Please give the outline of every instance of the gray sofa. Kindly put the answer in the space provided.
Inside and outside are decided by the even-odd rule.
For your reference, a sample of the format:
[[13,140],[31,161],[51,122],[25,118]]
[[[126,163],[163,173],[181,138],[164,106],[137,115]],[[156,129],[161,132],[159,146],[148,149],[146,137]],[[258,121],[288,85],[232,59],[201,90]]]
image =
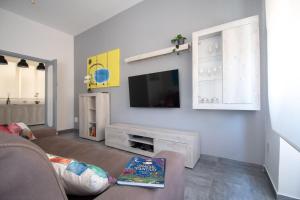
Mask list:
[[57,136],[55,129],[44,128],[43,129],[33,130],[34,134],[37,138],[33,143],[20,137],[0,133],[0,171],[1,175],[0,188],[0,194],[2,199],[9,200],[27,199],[34,200],[86,199],[105,200],[183,200],[184,196],[184,159],[182,155],[174,152],[166,151],[161,152],[155,157],[164,157],[167,161],[166,166],[165,189],[152,189],[136,187],[113,185],[104,192],[97,196],[67,196],[58,177],[56,175],[51,164],[46,157],[45,152],[66,157],[72,158],[102,167],[112,176],[118,177],[127,162],[132,154],[103,146],[97,143],[93,144],[86,142],[73,140]]

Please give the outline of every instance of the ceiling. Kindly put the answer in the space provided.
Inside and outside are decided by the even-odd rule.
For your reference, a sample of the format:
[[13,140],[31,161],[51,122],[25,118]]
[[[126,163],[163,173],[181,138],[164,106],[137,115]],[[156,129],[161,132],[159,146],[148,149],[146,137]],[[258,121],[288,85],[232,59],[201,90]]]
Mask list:
[[59,30],[72,35],[76,35],[83,32],[88,29],[96,25],[133,6],[144,0],[36,0],[36,4],[32,4],[32,0],[0,0],[0,8],[7,10],[24,17]]

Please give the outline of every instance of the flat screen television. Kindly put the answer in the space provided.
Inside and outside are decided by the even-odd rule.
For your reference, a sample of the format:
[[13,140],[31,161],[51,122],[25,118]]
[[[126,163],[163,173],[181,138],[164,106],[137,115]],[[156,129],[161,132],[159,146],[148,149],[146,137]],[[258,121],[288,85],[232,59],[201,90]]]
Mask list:
[[131,107],[159,107],[176,108],[180,108],[179,81],[178,70],[173,70],[169,71],[166,71],[154,73],[128,77],[129,84],[130,104]]

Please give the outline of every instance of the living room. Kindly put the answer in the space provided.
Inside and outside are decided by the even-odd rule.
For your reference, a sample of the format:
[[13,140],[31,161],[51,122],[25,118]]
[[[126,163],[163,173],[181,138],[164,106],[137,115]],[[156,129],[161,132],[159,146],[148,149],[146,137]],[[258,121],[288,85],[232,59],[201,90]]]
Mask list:
[[[0,196],[6,199],[234,199],[300,199],[300,140],[297,125],[300,113],[298,87],[300,83],[297,76],[299,62],[296,51],[300,29],[297,25],[300,17],[297,11],[300,7],[298,0],[234,0],[224,1],[170,0],[82,1],[34,0],[30,1],[4,0],[0,2],[0,55],[9,62],[13,57],[16,65],[23,58],[35,68],[42,62],[45,66],[45,89],[42,102],[44,112],[43,123],[28,124],[37,139],[31,141],[46,153],[73,159],[100,167],[117,179],[125,165],[133,156],[166,158],[165,187],[158,189],[130,186],[121,186],[116,183],[96,194],[86,195],[65,188],[65,182],[58,179],[59,185],[46,188],[40,187],[56,180],[37,180],[33,185],[43,192],[35,192],[21,182],[27,181],[32,184],[30,173],[22,175],[18,185],[11,183],[11,189],[0,183]],[[6,158],[9,163],[20,163],[29,156],[22,157],[3,150],[0,155],[4,156],[0,168],[21,171],[18,166],[10,167],[3,164]],[[15,142],[10,138],[0,140],[1,145]],[[1,124],[7,124],[7,118],[1,113]],[[1,106],[7,106],[7,96],[0,96],[4,99]],[[26,141],[15,139],[22,145],[31,145]],[[5,180],[14,179],[13,174],[8,173]],[[17,159],[7,159],[6,155],[14,155]],[[34,101],[36,89],[30,93]],[[10,122],[26,122],[19,118]],[[208,54],[210,61],[205,60],[203,54]],[[18,104],[13,98],[9,104]],[[24,164],[23,168],[30,167],[30,163]],[[164,94],[164,100],[157,98]],[[44,171],[42,164],[36,164]],[[5,95],[11,91],[0,92]],[[12,189],[18,188],[19,194]],[[57,192],[57,196],[50,195]]]

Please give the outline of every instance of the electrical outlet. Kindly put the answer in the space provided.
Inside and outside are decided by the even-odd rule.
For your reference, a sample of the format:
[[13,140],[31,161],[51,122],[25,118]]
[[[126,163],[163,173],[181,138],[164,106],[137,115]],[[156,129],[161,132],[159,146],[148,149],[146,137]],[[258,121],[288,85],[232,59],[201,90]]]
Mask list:
[[77,123],[78,123],[78,117],[74,117],[74,122]]

